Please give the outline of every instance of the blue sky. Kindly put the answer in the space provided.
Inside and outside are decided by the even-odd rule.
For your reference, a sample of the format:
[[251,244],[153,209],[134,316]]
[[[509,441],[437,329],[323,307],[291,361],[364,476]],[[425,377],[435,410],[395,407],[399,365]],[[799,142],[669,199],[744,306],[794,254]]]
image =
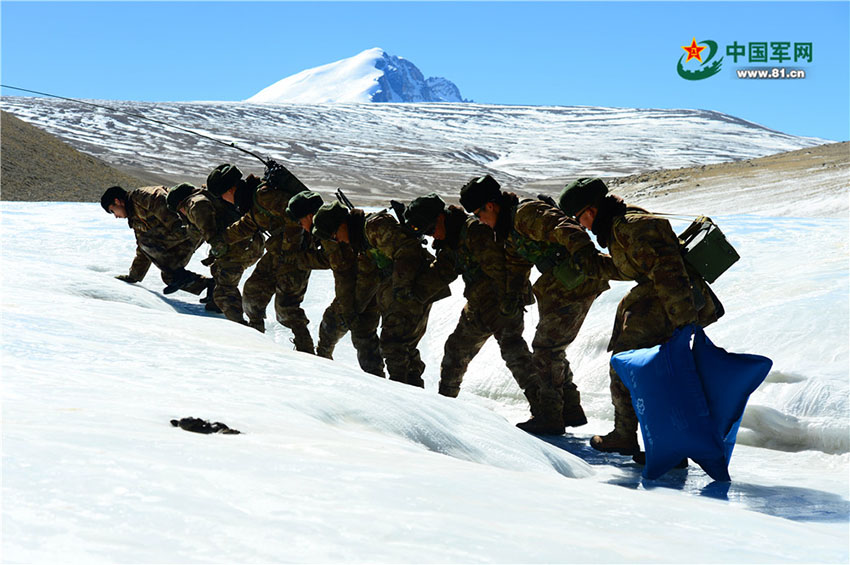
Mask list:
[[[709,109],[726,113],[784,132],[835,140],[850,140],[850,2],[545,2],[541,3],[485,2],[344,2],[277,3],[179,2],[3,2],[0,6],[2,21],[2,57],[0,75],[3,83],[72,97],[161,101],[196,100],[243,100],[287,75],[354,55],[375,46],[413,61],[426,76],[445,76],[458,85],[464,97],[483,103]],[[718,75],[691,82],[678,77],[675,65],[694,36],[698,42],[711,39],[720,46],[715,59],[725,55],[727,45],[766,42],[812,43],[812,62],[752,63],[725,56]],[[805,80],[739,80],[734,71],[756,66],[805,69]],[[692,70],[699,68],[695,60],[685,66]],[[4,88],[3,95],[20,94]]]

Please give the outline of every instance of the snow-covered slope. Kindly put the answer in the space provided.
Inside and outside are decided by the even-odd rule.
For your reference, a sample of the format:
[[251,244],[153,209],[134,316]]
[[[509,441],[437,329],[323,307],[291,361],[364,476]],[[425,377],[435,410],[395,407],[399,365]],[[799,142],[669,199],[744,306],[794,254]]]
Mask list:
[[[617,300],[630,285],[620,282],[599,298],[569,353],[590,423],[548,443],[519,432],[512,424],[528,414],[492,339],[473,360],[458,400],[436,395],[441,349],[464,304],[459,282],[452,297],[436,303],[420,350],[427,365],[424,391],[360,373],[348,337],[339,344],[334,362],[291,351],[290,334],[269,318],[265,335],[205,313],[192,295],[164,295],[156,272],[136,286],[113,279],[129,267],[135,247],[131,230],[94,204],[3,203],[0,207],[2,248],[0,328],[2,332],[2,554],[7,562],[368,562],[515,563],[592,562],[847,562],[850,520],[848,378],[848,219],[745,215],[715,217],[743,258],[713,286],[729,313],[707,332],[720,347],[770,356],[776,364],[767,380],[751,399],[731,464],[732,483],[714,483],[695,465],[648,483],[628,458],[596,454],[586,445],[589,437],[612,427],[605,347]],[[313,333],[333,293],[332,276],[321,270],[312,274],[305,304]],[[201,436],[171,427],[168,420],[189,415],[221,421],[244,432],[235,436]],[[526,338],[532,335],[537,316],[533,306],[526,317]],[[203,247],[190,267],[202,272]]]
[[265,88],[245,101],[249,103],[356,103],[379,102],[464,102],[456,85],[444,78],[432,77],[427,79],[413,63],[403,58],[390,55],[379,48],[372,48],[364,51],[355,56],[315,68],[305,70],[281,80]]
[[179,180],[203,181],[211,168],[223,162],[237,163],[245,172],[260,172],[263,166],[251,157],[220,144],[127,115],[119,109],[208,134],[282,161],[312,188],[327,190],[340,186],[374,202],[392,197],[412,197],[432,190],[455,199],[458,190],[470,177],[489,172],[512,190],[530,181],[587,175],[616,176],[646,171],[752,158],[817,145],[825,140],[792,136],[716,112],[697,110],[624,109],[589,107],[533,107],[462,104],[261,105],[240,103],[182,103],[102,102],[116,110],[93,108],[69,102],[37,98],[3,97],[3,109],[68,141],[71,145],[111,163],[170,175]]

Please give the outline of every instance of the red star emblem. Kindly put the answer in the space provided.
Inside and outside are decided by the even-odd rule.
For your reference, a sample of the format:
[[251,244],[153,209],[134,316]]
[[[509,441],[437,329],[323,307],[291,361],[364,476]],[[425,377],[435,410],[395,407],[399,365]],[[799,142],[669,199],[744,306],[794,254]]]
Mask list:
[[689,54],[685,62],[687,62],[694,58],[702,63],[701,54],[702,49],[703,50],[707,48],[704,46],[698,46],[696,41],[694,37],[690,46],[682,46],[682,48]]

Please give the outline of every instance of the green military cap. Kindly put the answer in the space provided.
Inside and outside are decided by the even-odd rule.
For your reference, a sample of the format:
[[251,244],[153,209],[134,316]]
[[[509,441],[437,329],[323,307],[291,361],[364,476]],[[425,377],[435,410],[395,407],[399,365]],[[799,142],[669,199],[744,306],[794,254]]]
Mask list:
[[445,203],[437,194],[433,192],[427,195],[418,197],[411,202],[406,208],[404,212],[405,225],[407,225],[416,233],[432,234],[436,225],[439,215],[445,211]]
[[181,203],[196,190],[196,187],[188,183],[182,183],[169,189],[166,199],[167,208],[173,212],[177,212]]
[[317,193],[312,191],[306,190],[293,196],[289,201],[286,210],[287,215],[292,219],[297,221],[311,214],[315,215],[317,211],[323,204],[323,198]]
[[569,216],[575,217],[583,210],[589,206],[596,205],[608,192],[608,188],[602,179],[584,177],[576,180],[566,185],[559,195],[558,200],[558,206]]
[[109,212],[109,207],[114,204],[116,198],[122,201],[127,202],[128,194],[126,190],[119,186],[112,186],[105,191],[101,198],[101,205],[106,212]]
[[226,164],[222,164],[213,169],[207,178],[206,185],[207,189],[216,196],[220,196],[237,184],[242,177],[242,173],[240,169],[234,165]]
[[313,218],[313,226],[312,231],[313,235],[320,239],[327,240],[332,240],[340,225],[348,220],[349,216],[349,209],[338,202],[334,202],[330,204],[325,204],[318,208]]
[[497,201],[501,194],[501,189],[499,183],[492,177],[489,174],[484,176],[475,178],[471,180],[461,188],[460,195],[460,201],[465,210],[470,213],[474,213],[481,208],[488,202]]

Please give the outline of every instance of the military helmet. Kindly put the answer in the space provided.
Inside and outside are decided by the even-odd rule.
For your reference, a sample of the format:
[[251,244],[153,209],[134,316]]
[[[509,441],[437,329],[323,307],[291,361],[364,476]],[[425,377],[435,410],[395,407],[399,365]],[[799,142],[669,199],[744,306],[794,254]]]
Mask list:
[[501,189],[499,183],[492,177],[489,174],[484,176],[475,178],[471,180],[461,188],[460,195],[460,201],[465,210],[470,213],[474,213],[481,208],[488,202],[494,202],[501,196]]
[[404,212],[405,223],[415,234],[423,233],[427,235],[433,234],[439,215],[444,212],[446,207],[445,203],[437,194],[433,192],[427,195],[418,197],[412,201],[406,208]]
[[306,190],[295,194],[289,201],[286,210],[287,215],[293,220],[298,221],[310,214],[316,214],[317,210],[323,205],[323,198],[317,193],[312,191]]
[[596,178],[582,177],[566,185],[560,193],[558,197],[558,205],[563,212],[570,216],[577,217],[581,211],[590,206],[596,205],[608,192],[608,188],[602,179]]
[[112,186],[105,191],[101,198],[101,204],[104,210],[109,213],[109,207],[114,204],[116,198],[125,202],[128,197],[128,192],[119,186]]
[[221,164],[211,171],[207,178],[206,183],[207,190],[216,196],[221,196],[231,188],[237,184],[242,177],[242,173],[240,169],[234,165],[228,164]]
[[313,222],[312,234],[318,238],[325,240],[332,240],[340,225],[348,220],[349,216],[349,209],[338,202],[334,202],[330,204],[324,204],[314,213]]
[[181,203],[196,190],[196,187],[188,183],[181,183],[169,189],[166,199],[166,204],[168,209],[173,212],[177,212]]

